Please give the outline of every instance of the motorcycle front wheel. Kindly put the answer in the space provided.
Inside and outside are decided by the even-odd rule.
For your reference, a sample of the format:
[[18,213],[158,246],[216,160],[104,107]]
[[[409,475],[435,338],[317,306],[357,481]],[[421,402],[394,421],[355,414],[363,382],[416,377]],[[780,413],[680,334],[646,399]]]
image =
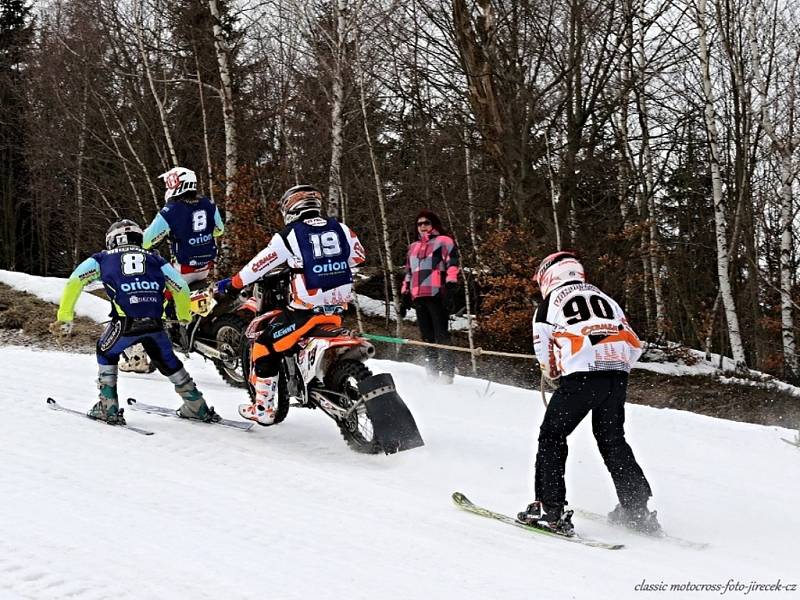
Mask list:
[[211,338],[215,340],[217,349],[221,352],[225,352],[230,358],[229,360],[213,360],[215,367],[225,382],[233,387],[246,388],[246,380],[241,359],[241,348],[243,344],[244,332],[248,324],[247,320],[234,314],[220,316],[213,324],[210,331]]

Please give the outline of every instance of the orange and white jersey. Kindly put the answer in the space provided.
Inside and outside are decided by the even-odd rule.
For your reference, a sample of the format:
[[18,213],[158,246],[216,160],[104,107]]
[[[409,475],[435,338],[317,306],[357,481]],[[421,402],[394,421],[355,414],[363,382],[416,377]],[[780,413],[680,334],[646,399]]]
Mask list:
[[593,285],[577,282],[559,287],[552,291],[537,308],[533,320],[533,338],[535,355],[552,378],[579,372],[600,371],[619,371],[628,372],[642,353],[641,342],[628,323],[623,311],[615,301]]
[[[303,271],[303,257],[296,234],[296,227],[291,224],[283,232],[274,234],[269,244],[241,269],[237,276],[241,285],[247,285],[256,281],[263,275],[286,263],[293,273],[290,283],[291,287],[291,298],[289,306],[293,308],[308,310],[318,306],[331,305],[346,305],[352,298],[352,282],[329,289],[308,289]],[[349,244],[348,266],[352,269],[365,262],[365,252],[355,233],[345,224],[337,222]],[[318,219],[307,219],[308,225],[316,225]],[[319,219],[324,226],[326,219]]]

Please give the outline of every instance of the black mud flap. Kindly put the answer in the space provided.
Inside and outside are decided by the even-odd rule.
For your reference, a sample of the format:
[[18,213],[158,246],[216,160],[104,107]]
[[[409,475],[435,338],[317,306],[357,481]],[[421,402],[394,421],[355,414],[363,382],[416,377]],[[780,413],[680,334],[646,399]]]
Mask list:
[[424,442],[411,413],[396,391],[395,385],[390,374],[379,374],[370,377],[360,382],[358,387],[360,393],[364,399],[367,413],[371,420],[375,439],[381,446],[384,452],[388,454],[423,446]]

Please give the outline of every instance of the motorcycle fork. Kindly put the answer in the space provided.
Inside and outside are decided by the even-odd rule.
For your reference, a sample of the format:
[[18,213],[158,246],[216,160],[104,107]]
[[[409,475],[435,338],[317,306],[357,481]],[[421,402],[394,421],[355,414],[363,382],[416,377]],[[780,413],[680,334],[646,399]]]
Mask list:
[[196,350],[195,345],[195,338],[200,326],[201,321],[203,320],[203,316],[198,316],[188,325],[189,335],[189,352]]
[[303,406],[307,405],[310,399],[308,388],[303,380],[294,355],[284,357],[283,364],[284,368],[279,373],[279,377],[287,377],[286,386],[287,393],[290,398],[293,396],[299,398]]

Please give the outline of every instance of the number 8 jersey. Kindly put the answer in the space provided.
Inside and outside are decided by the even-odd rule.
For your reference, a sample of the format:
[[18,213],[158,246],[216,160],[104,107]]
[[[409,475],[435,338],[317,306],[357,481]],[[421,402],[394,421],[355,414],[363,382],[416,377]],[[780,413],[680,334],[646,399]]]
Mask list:
[[541,365],[546,366],[551,377],[591,371],[619,371],[628,372],[642,353],[640,340],[629,325],[623,311],[615,301],[595,286],[585,283],[565,284],[553,290],[537,308],[533,320],[533,339],[535,353]]

